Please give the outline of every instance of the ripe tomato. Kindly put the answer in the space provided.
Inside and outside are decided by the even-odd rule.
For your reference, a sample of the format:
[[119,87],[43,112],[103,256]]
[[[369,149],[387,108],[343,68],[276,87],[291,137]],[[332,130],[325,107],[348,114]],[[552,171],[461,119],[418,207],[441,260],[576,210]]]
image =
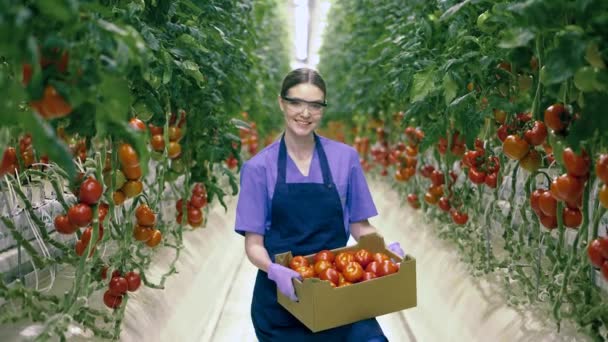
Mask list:
[[519,161],[519,166],[529,172],[533,173],[535,172],[540,168],[542,160],[540,153],[538,152],[534,149],[530,149],[529,153],[525,156]]
[[155,229],[154,229],[151,237],[147,242],[146,240],[146,245],[150,247],[156,247],[160,242],[162,238],[162,234],[159,230]]
[[354,257],[353,254],[346,252],[342,252],[337,255],[336,256],[334,262],[338,271],[342,272],[350,262],[354,261]]
[[135,212],[138,225],[140,225],[150,227],[155,225],[155,222],[156,216],[152,209],[147,206],[149,205],[144,204],[140,204],[136,210],[136,212]]
[[126,198],[124,193],[122,191],[118,190],[113,193],[113,200],[115,205],[119,205],[123,204]]
[[96,203],[102,195],[103,189],[102,185],[98,181],[91,177],[89,177],[81,184],[79,192],[79,201],[85,204],[92,205]]
[[80,237],[80,240],[84,246],[87,246],[89,243],[91,239],[92,233],[92,227],[88,226],[83,232]]
[[353,283],[360,281],[363,275],[364,271],[361,265],[355,261],[348,263],[347,265],[342,272],[346,281]]
[[156,126],[152,124],[150,124],[148,125],[150,133],[153,136],[158,135],[162,135],[163,133],[163,127],[161,126]]
[[331,262],[329,263],[333,263],[335,259],[335,257],[334,253],[329,250],[323,250],[321,251],[320,251],[315,254],[314,259],[315,263],[319,262],[317,261],[325,260]]
[[[579,198],[584,189],[584,182],[580,180],[580,179],[569,174],[565,174],[558,177],[555,181],[555,187],[556,195],[564,200],[574,202]],[[553,184],[551,190],[554,191]]]
[[338,286],[336,287],[343,287],[352,285],[352,283],[348,281],[345,280],[345,281],[340,282]]
[[555,229],[558,225],[556,216],[548,216],[541,212],[539,219],[542,225],[546,228],[552,230],[550,229]]
[[596,169],[595,167],[597,177],[603,182],[608,185],[608,154],[603,154],[598,157],[596,164]]
[[125,277],[119,276],[118,277],[114,277],[110,280],[109,285],[109,290],[110,294],[116,296],[120,296],[126,293],[128,289],[128,283]]
[[608,208],[608,185],[606,184],[604,184],[600,189],[598,192],[598,198],[601,204],[604,208]]
[[367,267],[368,264],[373,261],[373,258],[372,253],[365,249],[359,249],[359,250],[355,252],[354,257],[355,261],[359,263],[363,268]]
[[575,153],[570,147],[563,150],[562,157],[568,174],[579,177],[582,177],[588,174],[591,163],[591,159],[585,150],[583,149],[580,156]]
[[135,225],[133,232],[133,237],[134,235],[135,240],[139,241],[146,242],[151,238],[154,231],[154,229],[152,228],[139,225]]
[[438,205],[441,210],[445,212],[447,212],[450,210],[451,206],[448,198],[446,197],[441,197],[438,202]]
[[134,166],[139,164],[139,162],[137,154],[135,150],[130,144],[124,143],[119,146],[118,153],[119,160],[122,166]]
[[565,226],[571,228],[576,228],[581,225],[583,219],[581,211],[578,209],[573,209],[566,207],[563,210],[562,218]]
[[439,197],[435,196],[429,192],[426,192],[424,196],[424,201],[431,205],[435,205],[438,201]]
[[548,134],[547,129],[544,123],[540,121],[535,121],[533,127],[524,133],[524,139],[531,145],[536,146],[540,145],[544,143]]
[[408,194],[407,196],[407,200],[411,207],[412,207],[415,209],[416,209],[420,208],[420,204],[418,200],[418,196],[415,194]]
[[398,269],[397,265],[393,262],[389,260],[385,260],[379,266],[377,275],[380,277],[392,274],[397,272],[399,270]]
[[115,296],[110,293],[110,290],[108,290],[104,293],[103,298],[104,304],[108,307],[114,309],[120,306],[122,302],[122,296]]
[[109,205],[107,203],[103,203],[103,202],[99,204],[98,209],[99,220],[100,222],[104,221],[105,218],[108,213],[109,209]]
[[587,253],[590,261],[592,265],[598,268],[602,267],[606,259],[605,252],[604,254],[605,249],[602,246],[602,240],[607,240],[601,237],[591,241],[587,248]]
[[497,135],[500,141],[502,142],[506,139],[509,134],[509,130],[507,125],[503,124],[497,130]]
[[133,166],[123,166],[122,171],[126,179],[134,181],[140,179],[142,176],[142,170],[139,164],[137,164]]
[[13,173],[18,167],[18,161],[15,147],[7,147],[3,154],[2,162],[0,165],[0,176],[1,176],[7,173]]
[[445,154],[447,150],[447,139],[443,137],[439,139],[438,145],[437,147],[440,154]]
[[128,287],[128,291],[132,292],[137,290],[140,287],[141,283],[141,278],[139,274],[135,272],[131,271],[125,274],[125,278],[127,281]]
[[465,225],[468,220],[468,214],[465,212],[460,212],[457,210],[453,208],[452,209],[450,213],[453,221],[453,222],[459,225]]
[[539,215],[540,211],[541,213],[540,205],[539,203],[541,195],[547,190],[543,189],[536,189],[531,193],[530,198],[530,203],[531,207],[536,214]]
[[180,128],[175,126],[170,126],[169,129],[169,138],[171,142],[175,142],[179,141],[182,137],[182,132]]
[[445,181],[443,172],[438,170],[434,170],[431,174],[431,176],[430,176],[432,184],[435,186],[443,185]]
[[434,196],[437,197],[441,197],[444,193],[443,189],[443,185],[439,185],[441,186],[432,186],[429,188],[429,192]]
[[421,175],[426,178],[429,178],[435,169],[434,166],[427,164],[422,167],[420,173],[421,171]]
[[198,226],[202,223],[204,218],[201,210],[193,207],[189,207],[187,214],[188,223],[192,226]]
[[129,122],[129,126],[134,129],[134,130],[143,132],[146,130],[146,126],[144,122],[138,118],[134,117],[132,118],[131,118]]
[[140,181],[127,181],[121,189],[121,190],[126,197],[127,198],[132,198],[136,196],[143,191],[143,183]]
[[557,213],[557,202],[555,198],[553,196],[551,191],[544,191],[540,196],[538,201],[539,207],[542,213],[547,216],[555,217]]
[[78,203],[70,208],[67,215],[70,222],[74,225],[80,227],[84,227],[90,224],[93,216],[93,212],[90,206],[86,204],[82,203]]
[[369,263],[365,269],[366,272],[370,272],[375,274],[376,275],[378,274],[378,270],[381,263],[380,263],[376,261],[373,261]]
[[51,119],[64,117],[72,112],[72,108],[68,102],[61,96],[53,86],[47,85],[44,90],[42,98],[38,100],[30,102],[31,107],[34,108],[39,115],[46,119]]
[[304,279],[309,278],[313,278],[315,275],[313,268],[309,266],[301,266],[296,269],[296,270],[302,277]]
[[199,209],[200,209],[206,206],[207,202],[207,198],[204,196],[192,195],[191,199],[189,203],[192,207]]
[[70,222],[67,215],[60,215],[56,217],[55,218],[54,223],[56,231],[59,233],[64,234],[73,234],[78,228],[79,227],[75,225]]
[[328,268],[319,274],[319,278],[322,280],[326,280],[333,284],[336,287],[339,283],[340,277],[338,271],[332,268]]
[[459,157],[463,156],[466,150],[466,149],[465,145],[459,144],[453,144],[451,150],[452,154]]
[[364,281],[372,280],[371,279],[377,278],[377,276],[376,274],[372,272],[369,272],[365,271],[361,279],[362,283]]
[[192,194],[193,196],[196,195],[200,196],[207,197],[207,195],[205,187],[202,183],[196,183],[193,188],[192,190]]
[[495,172],[486,175],[484,182],[488,187],[493,188],[493,189],[497,187],[497,180],[498,174],[499,173]]
[[372,255],[374,261],[378,262],[380,265],[383,261],[387,260],[390,260],[390,257],[386,254],[381,252],[377,252]]
[[563,104],[553,104],[546,109],[544,115],[544,120],[546,125],[557,133],[564,131],[568,125],[572,117]]
[[330,262],[325,260],[321,260],[317,262],[314,265],[313,269],[316,275],[320,275],[323,272],[328,268],[333,268],[333,264]]
[[289,264],[290,268],[294,270],[301,266],[309,266],[309,262],[308,261],[305,257],[301,256],[296,256],[294,257],[293,257]]
[[170,142],[169,144],[168,151],[168,155],[170,159],[174,159],[180,156],[181,154],[181,145],[177,142]]
[[511,159],[516,160],[521,160],[529,152],[530,148],[529,144],[525,140],[521,139],[518,135],[510,135],[506,137],[503,143],[503,151],[505,155]]
[[471,167],[468,172],[468,176],[472,183],[477,184],[483,184],[485,181],[486,176],[485,172],[481,171],[474,167]]

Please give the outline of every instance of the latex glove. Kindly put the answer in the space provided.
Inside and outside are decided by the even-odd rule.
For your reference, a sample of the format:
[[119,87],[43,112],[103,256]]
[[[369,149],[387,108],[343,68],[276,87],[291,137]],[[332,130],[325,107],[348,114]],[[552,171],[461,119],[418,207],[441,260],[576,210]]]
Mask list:
[[402,258],[406,255],[401,247],[399,242],[393,242],[387,246],[387,249],[396,254]]
[[277,287],[281,293],[288,297],[291,301],[298,301],[293,284],[292,278],[297,278],[302,281],[301,275],[297,272],[293,270],[278,264],[272,263],[268,269],[268,278],[276,283]]

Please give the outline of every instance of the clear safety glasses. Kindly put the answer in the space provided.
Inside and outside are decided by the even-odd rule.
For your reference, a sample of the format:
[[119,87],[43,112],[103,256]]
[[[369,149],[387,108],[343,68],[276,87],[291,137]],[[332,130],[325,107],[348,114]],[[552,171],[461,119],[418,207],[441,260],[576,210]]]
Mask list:
[[288,108],[292,111],[297,113],[302,112],[307,108],[308,108],[309,113],[317,115],[322,113],[327,104],[326,102],[308,101],[301,99],[297,98],[293,98],[285,96],[280,96],[287,104]]

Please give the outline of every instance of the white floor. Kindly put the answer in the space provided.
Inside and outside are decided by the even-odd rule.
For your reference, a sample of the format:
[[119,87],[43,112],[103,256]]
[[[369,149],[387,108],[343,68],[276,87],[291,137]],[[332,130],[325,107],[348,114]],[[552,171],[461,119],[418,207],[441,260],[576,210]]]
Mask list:
[[[519,311],[506,306],[501,287],[492,279],[480,280],[470,277],[465,265],[460,262],[453,246],[437,238],[432,228],[422,222],[418,214],[407,207],[400,207],[396,192],[383,184],[369,181],[380,216],[371,220],[382,232],[387,242],[400,241],[406,252],[417,259],[418,307],[377,318],[390,341],[571,341],[586,341],[587,337],[577,334],[572,326],[564,324],[560,335],[549,317],[532,310]],[[207,228],[188,232],[185,236],[185,248],[177,265],[179,273],[168,279],[163,290],[143,288],[130,297],[126,311],[121,337],[121,341],[175,341],[209,341],[218,342],[255,341],[249,310],[256,269],[246,259],[243,246],[243,238],[233,232],[235,200],[228,201],[228,212],[219,206],[212,207]],[[172,250],[161,250],[155,257],[155,267],[149,271],[149,277],[156,282],[173,256]],[[20,341],[24,339],[15,328],[0,326],[0,341]],[[101,301],[101,293],[94,296],[89,302],[97,306]],[[69,340],[91,340],[74,337]]]

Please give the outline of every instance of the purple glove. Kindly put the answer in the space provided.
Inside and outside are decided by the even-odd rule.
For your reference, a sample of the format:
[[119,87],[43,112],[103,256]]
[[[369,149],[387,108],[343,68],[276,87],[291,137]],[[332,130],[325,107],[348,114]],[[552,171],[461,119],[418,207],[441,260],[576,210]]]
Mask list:
[[387,249],[396,254],[402,258],[406,255],[401,247],[399,242],[393,242],[387,246]]
[[293,284],[292,279],[295,278],[302,280],[301,275],[297,272],[293,270],[278,264],[272,263],[268,269],[268,278],[276,283],[278,288],[280,292],[289,298],[293,301],[298,301]]

